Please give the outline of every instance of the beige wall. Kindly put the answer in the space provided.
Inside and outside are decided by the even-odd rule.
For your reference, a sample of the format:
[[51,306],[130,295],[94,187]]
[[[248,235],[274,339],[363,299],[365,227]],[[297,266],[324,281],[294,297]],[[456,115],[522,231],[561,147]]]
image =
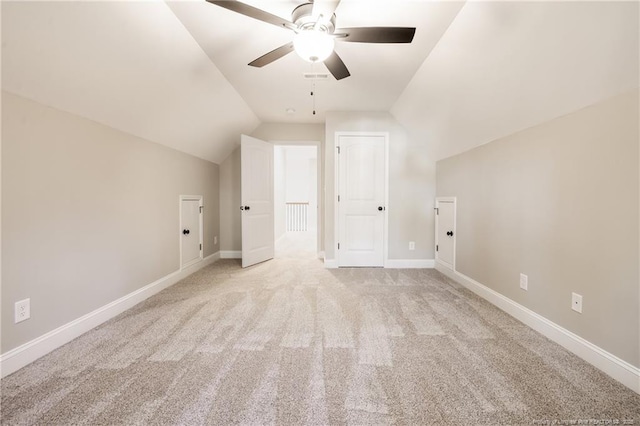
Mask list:
[[286,168],[285,170],[286,160],[285,147],[281,146],[274,146],[274,218],[275,222],[274,227],[274,235],[276,241],[285,234],[286,230]]
[[325,138],[325,128],[323,124],[307,124],[285,123],[263,123],[258,126],[251,134],[250,136],[267,141],[276,142],[319,142],[323,145]]
[[[325,198],[326,202],[325,215],[325,255],[327,259],[335,259],[336,243],[335,239],[334,214],[336,206],[335,181],[335,154],[336,148],[335,133],[340,131],[389,132],[389,159],[388,254],[390,259],[433,259],[434,255],[433,241],[434,237],[433,212],[435,189],[435,162],[427,151],[426,142],[417,138],[410,137],[405,130],[388,112],[331,112],[327,115],[326,128],[325,161]],[[411,252],[408,248],[409,241],[415,241],[415,250]]]
[[[212,238],[219,234],[218,165],[147,141],[91,121],[8,93],[2,92],[2,332],[1,349],[3,353],[109,303],[179,269],[179,194],[204,195],[204,256],[218,252]],[[13,323],[13,303],[24,298],[31,298],[31,319],[18,324]]]
[[220,243],[220,247],[221,251],[238,251],[242,249],[241,228],[241,218],[239,208],[241,204],[241,179],[240,156],[240,149],[238,146],[220,165],[220,230],[221,234]]
[[[437,196],[457,196],[457,243],[456,264],[459,271],[634,365],[640,367],[639,252],[639,124],[638,91],[634,90],[570,114],[498,140],[437,163]],[[570,309],[572,291],[583,295],[583,314],[578,314]],[[527,293],[519,288],[519,273],[528,274],[529,280]]]
[[[220,201],[221,251],[238,251],[242,249],[241,234],[241,219],[239,207],[241,203],[240,147],[237,147],[220,165]],[[250,136],[273,143],[291,143],[320,142],[319,157],[324,151],[324,126],[320,124],[295,124],[273,123],[262,123]],[[323,210],[322,197],[320,197],[319,211]],[[324,160],[320,157],[320,163]],[[320,241],[320,247],[324,247]]]

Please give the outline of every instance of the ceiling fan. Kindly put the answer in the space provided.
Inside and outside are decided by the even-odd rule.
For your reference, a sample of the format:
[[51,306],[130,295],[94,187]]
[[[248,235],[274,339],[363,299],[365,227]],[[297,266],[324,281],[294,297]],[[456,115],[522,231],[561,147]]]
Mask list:
[[296,7],[292,12],[290,21],[236,0],[206,0],[210,3],[258,20],[283,28],[291,30],[295,33],[293,41],[275,49],[247,64],[256,67],[262,67],[290,53],[295,51],[304,59],[310,62],[323,62],[334,77],[338,80],[351,76],[348,69],[342,60],[334,50],[335,41],[363,43],[412,43],[416,28],[406,27],[370,27],[336,28],[335,24],[336,18],[335,12],[340,0],[312,0]]

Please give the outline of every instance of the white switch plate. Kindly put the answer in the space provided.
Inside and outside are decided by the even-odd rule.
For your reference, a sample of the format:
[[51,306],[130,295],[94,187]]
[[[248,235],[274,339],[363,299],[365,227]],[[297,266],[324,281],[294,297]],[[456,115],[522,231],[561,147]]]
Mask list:
[[30,299],[29,298],[16,302],[15,303],[15,323],[21,322],[30,318]]
[[572,310],[573,310],[579,313],[582,313],[582,295],[580,295],[576,293],[572,293]]
[[214,245],[217,244],[218,237],[216,236],[214,236]]
[[520,288],[526,291],[528,291],[528,276],[524,274],[521,273],[520,276]]
[[415,242],[411,241],[409,243],[409,250],[415,250]]

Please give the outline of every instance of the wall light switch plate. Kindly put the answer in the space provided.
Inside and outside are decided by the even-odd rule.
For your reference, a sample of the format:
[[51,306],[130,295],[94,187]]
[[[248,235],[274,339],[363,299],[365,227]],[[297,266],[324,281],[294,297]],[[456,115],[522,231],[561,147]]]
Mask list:
[[409,250],[415,250],[415,242],[411,241],[409,243]]
[[520,288],[526,291],[528,291],[528,276],[524,274],[521,273],[520,276]]

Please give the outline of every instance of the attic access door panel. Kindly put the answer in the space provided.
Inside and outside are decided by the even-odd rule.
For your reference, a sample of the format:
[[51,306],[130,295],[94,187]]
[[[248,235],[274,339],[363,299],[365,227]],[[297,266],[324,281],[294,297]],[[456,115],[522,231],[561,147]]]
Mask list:
[[241,135],[241,204],[242,248],[242,268],[247,267],[273,258],[275,242],[274,231],[274,178],[273,163],[274,153],[272,144],[245,135]]
[[203,196],[192,196],[182,195],[180,198],[180,261],[181,269],[188,267],[202,260],[203,258],[203,219],[202,214],[203,200]]
[[436,262],[445,267],[451,270],[455,270],[456,215],[456,201],[455,197],[440,197],[436,199],[436,218],[435,222],[436,228]]

